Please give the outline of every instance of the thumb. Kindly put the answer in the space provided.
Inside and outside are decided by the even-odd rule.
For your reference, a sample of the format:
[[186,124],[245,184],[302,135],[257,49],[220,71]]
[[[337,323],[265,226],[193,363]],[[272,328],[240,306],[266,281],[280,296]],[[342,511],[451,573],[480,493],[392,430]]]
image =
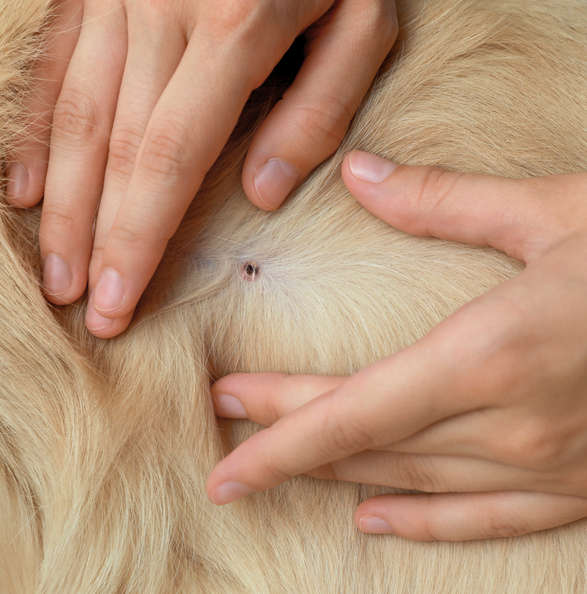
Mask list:
[[400,166],[380,157],[362,151],[353,151],[346,156],[342,170],[343,180],[358,202],[373,214],[398,229],[417,236],[429,236],[476,245],[493,247],[525,262],[535,255],[544,251],[560,234],[558,227],[560,217],[554,217],[546,199],[552,189],[551,178],[529,179],[512,179],[483,175],[463,174],[432,167]]

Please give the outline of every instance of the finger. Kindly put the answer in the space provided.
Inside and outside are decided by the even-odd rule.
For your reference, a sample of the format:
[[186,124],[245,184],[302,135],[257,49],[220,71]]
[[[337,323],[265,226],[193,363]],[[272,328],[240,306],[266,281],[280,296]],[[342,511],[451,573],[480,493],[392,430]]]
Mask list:
[[[242,62],[234,60],[235,50],[234,46],[218,44],[209,36],[197,34],[197,28],[181,63],[154,110],[138,153],[126,200],[120,207],[104,248],[101,271],[95,288],[94,303],[99,314],[111,318],[123,317],[131,313],[157,266],[169,239],[173,235],[204,176],[224,146],[259,75],[257,69],[267,73],[272,66],[255,58],[258,48],[240,46]],[[255,65],[254,72],[241,68],[242,63]]]
[[[185,37],[179,27],[161,16],[157,19],[149,19],[149,13],[142,10],[130,11],[128,24],[129,40],[129,49],[109,146],[109,151],[104,184],[97,221],[89,272],[89,285],[91,290],[95,289],[102,266],[103,251],[118,211],[127,194],[138,151],[153,110],[179,63],[186,47]],[[108,324],[106,318],[95,311],[88,311],[85,322],[91,332],[106,338],[108,325],[119,332],[123,331],[130,320],[130,315],[124,316],[128,323],[123,325],[113,320]]]
[[31,207],[38,203],[43,195],[49,155],[49,139],[53,112],[70,59],[78,39],[82,13],[81,3],[76,0],[67,0],[58,4],[51,25],[51,31],[42,55],[35,66],[33,74],[34,88],[26,107],[30,120],[26,128],[26,139],[18,145],[17,150],[11,157],[7,173],[7,199],[14,205],[22,207]]
[[394,452],[366,451],[309,471],[308,475],[319,479],[336,480],[431,492],[466,492],[499,491],[507,489],[529,489],[538,487],[540,479],[534,472],[489,461],[457,456],[399,454]]
[[572,184],[573,176],[554,176],[540,180],[518,180],[482,175],[463,174],[432,167],[398,166],[391,162],[366,152],[352,151],[345,159],[342,169],[343,180],[351,192],[365,208],[391,225],[413,235],[430,236],[477,245],[494,247],[520,260],[528,261],[558,240],[563,232],[560,219],[548,206],[548,197],[561,181]]
[[106,318],[100,315],[95,309],[93,303],[93,292],[90,292],[90,296],[88,302],[85,322],[88,329],[98,338],[105,338],[122,333],[130,323],[132,317],[132,313],[117,319]]
[[367,500],[358,507],[355,514],[355,523],[360,530],[367,533],[384,534],[393,534],[413,540],[426,541],[460,541],[495,538],[512,537],[557,527],[587,517],[587,498],[523,492],[504,492],[498,493],[426,495],[386,495]]
[[235,374],[224,377],[215,383],[211,389],[216,415],[231,418],[246,418],[263,425],[271,425],[279,419],[322,394],[339,387],[346,378],[333,376],[294,375],[275,373],[266,373],[262,374]]
[[[436,328],[417,344],[354,375],[337,388],[316,398],[274,423],[271,428],[261,431],[239,446],[215,468],[208,480],[208,492],[213,502],[228,503],[245,493],[272,487],[293,476],[368,449],[376,449],[404,438],[435,422],[485,405],[483,394],[470,394],[468,387],[471,377],[476,377],[480,348],[475,344],[486,335],[484,311],[471,306]],[[426,373],[422,373],[422,360],[427,362]],[[462,344],[467,344],[470,350],[462,351]]]
[[87,284],[87,272],[92,241],[92,227],[101,190],[108,147],[108,139],[111,129],[126,50],[126,26],[124,13],[116,0],[101,3],[87,3],[81,33],[55,109],[51,139],[51,151],[40,230],[41,255],[44,265],[43,276],[44,288],[48,299],[57,304],[69,303],[81,296]]
[[[429,456],[438,456],[475,458],[508,464],[517,456],[527,455],[531,458],[539,455],[538,443],[545,440],[540,434],[533,438],[535,421],[527,412],[522,413],[528,418],[528,423],[521,423],[518,415],[511,413],[512,419],[505,426],[502,410],[498,408],[477,410],[452,417],[429,426],[403,440],[385,447],[386,452],[371,452],[358,454],[308,473],[319,478],[336,478],[349,481],[434,491],[430,483],[418,486],[404,482],[399,482],[394,462],[404,463],[408,460],[421,465],[429,463]],[[263,373],[259,374],[233,374],[222,378],[212,385],[211,390],[215,411],[218,416],[236,419],[248,419],[265,426],[270,426],[283,417],[325,393],[340,387],[347,377]],[[459,490],[455,483],[444,482],[444,490]],[[494,430],[496,426],[502,427],[502,438],[495,440]],[[470,483],[465,481],[465,490],[470,489]],[[412,457],[399,454],[420,454]],[[439,483],[443,473],[437,473]]]
[[243,169],[243,187],[250,200],[259,207],[268,210],[276,209],[294,188],[318,165],[337,149],[352,119],[386,55],[390,51],[398,32],[394,2],[348,0],[339,3],[321,22],[313,27],[305,61],[294,82],[257,131],[250,148]]

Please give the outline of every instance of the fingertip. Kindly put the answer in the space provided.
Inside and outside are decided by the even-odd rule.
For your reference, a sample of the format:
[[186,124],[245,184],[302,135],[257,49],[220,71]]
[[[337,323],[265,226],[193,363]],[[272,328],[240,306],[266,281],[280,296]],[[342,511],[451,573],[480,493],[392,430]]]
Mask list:
[[231,503],[256,491],[249,486],[242,483],[234,481],[226,481],[212,488],[207,489],[207,493],[210,501],[216,505],[223,505]]
[[357,521],[357,526],[360,531],[366,534],[393,534],[391,527],[385,519],[377,516],[363,515]]
[[101,272],[93,293],[93,306],[97,314],[104,318],[116,318],[119,311],[123,303],[125,292],[124,282],[120,273],[114,267],[106,267]]
[[93,297],[91,296],[88,303],[85,320],[87,329],[95,336],[102,339],[107,339],[115,337],[124,332],[130,323],[133,314],[114,319],[104,317],[97,312],[93,305]]
[[216,415],[227,418],[238,419],[245,419],[248,417],[247,412],[242,403],[237,397],[224,393],[218,393],[213,395],[213,402]]
[[398,212],[406,208],[401,200],[390,200],[396,197],[401,183],[401,179],[389,179],[399,167],[396,163],[376,155],[361,150],[353,150],[345,155],[341,169],[341,176],[346,186],[356,200],[365,208],[374,215],[391,224],[397,223]]
[[266,211],[272,211],[278,209],[300,182],[302,177],[297,167],[283,158],[277,157],[271,157],[258,164],[246,163],[243,172],[243,186],[250,201],[259,208]]
[[[419,496],[399,495],[386,495],[374,497],[363,502],[357,507],[354,517],[355,524],[360,531],[366,534],[391,534],[412,540],[425,542],[436,540],[429,532],[423,529],[426,518],[421,507],[417,506],[417,502],[409,499],[412,497],[420,497],[420,501],[425,495]],[[413,511],[420,512],[416,518],[413,517]]]
[[47,170],[46,160],[33,163],[28,163],[22,159],[11,163],[7,169],[6,199],[12,205],[19,208],[30,208],[38,204],[43,195],[45,181]]
[[87,278],[83,269],[76,274],[73,273],[69,263],[66,259],[55,253],[50,253],[44,258],[43,265],[43,290],[47,300],[56,305],[65,305],[73,303],[82,296],[86,288]]
[[351,177],[355,182],[373,184],[379,184],[387,180],[392,173],[397,169],[398,165],[390,160],[368,152],[357,150],[353,150],[345,156],[344,163],[346,175]]

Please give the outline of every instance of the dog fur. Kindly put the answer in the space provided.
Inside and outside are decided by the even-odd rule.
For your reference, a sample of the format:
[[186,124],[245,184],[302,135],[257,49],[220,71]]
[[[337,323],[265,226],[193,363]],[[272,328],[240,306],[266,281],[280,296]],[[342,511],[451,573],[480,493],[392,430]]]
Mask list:
[[[236,370],[347,374],[411,343],[460,306],[518,271],[520,265],[494,251],[408,236],[390,228],[363,211],[348,194],[338,176],[342,155],[351,148],[367,149],[400,162],[519,177],[587,170],[585,123],[587,6],[582,0],[522,2],[518,0],[406,0],[399,3],[401,38],[339,148],[275,215],[261,212],[250,205],[240,189],[239,171],[255,123],[271,104],[274,88],[256,93],[227,149],[208,176],[139,307],[135,322],[123,336],[106,342],[95,339],[83,327],[83,303],[55,309],[44,301],[39,287],[38,212],[0,206],[0,592],[5,593],[329,593],[583,593],[586,587],[587,524],[583,522],[524,537],[463,543],[421,543],[357,533],[351,516],[358,502],[385,489],[299,477],[278,488],[218,509],[207,500],[203,485],[212,467],[229,449],[257,429],[249,422],[216,421],[210,400],[209,380]],[[26,129],[25,100],[32,86],[31,63],[42,52],[44,32],[51,26],[49,0],[0,0],[0,158],[4,163]],[[250,262],[259,268],[254,282],[244,281],[241,270]]]

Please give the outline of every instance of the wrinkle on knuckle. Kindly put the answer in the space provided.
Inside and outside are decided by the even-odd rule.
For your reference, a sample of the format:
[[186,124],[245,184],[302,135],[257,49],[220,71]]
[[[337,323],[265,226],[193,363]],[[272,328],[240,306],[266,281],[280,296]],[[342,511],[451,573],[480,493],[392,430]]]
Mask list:
[[240,0],[236,2],[229,1],[219,2],[211,13],[207,14],[206,23],[206,29],[221,41],[236,34],[242,35],[243,33],[251,28],[252,22],[261,22],[261,12],[266,12],[266,8],[267,2],[260,2],[257,0]]
[[110,140],[108,163],[108,169],[123,179],[127,179],[131,176],[142,139],[142,133],[132,128],[120,128],[114,130]]
[[396,464],[392,465],[389,480],[393,485],[393,481],[399,481],[397,486],[412,489],[434,493],[445,491],[446,487],[439,478],[433,467],[433,461],[422,458],[409,457],[400,457]]
[[341,100],[332,96],[321,96],[312,103],[303,104],[296,106],[297,116],[300,122],[300,128],[305,136],[307,136],[312,146],[318,146],[325,147],[329,153],[337,149],[343,139],[349,124],[354,114]]
[[90,141],[96,136],[99,131],[99,111],[96,103],[94,99],[86,93],[72,89],[65,89],[60,96],[56,105],[53,117],[53,130],[60,140],[70,140],[81,144]]
[[76,223],[77,217],[63,207],[55,205],[46,205],[43,209],[43,224],[41,227],[41,236],[42,240],[46,240],[49,233],[52,235],[56,234],[69,233],[77,227]]
[[[330,409],[321,423],[322,427],[320,432],[324,437],[323,447],[325,451],[323,453],[324,457],[331,457],[338,458],[342,455],[354,453],[355,451],[368,449],[373,440],[371,432],[362,419],[357,417],[351,418],[346,417],[341,418],[339,414],[333,413]],[[330,400],[336,406],[334,399]]]
[[144,6],[153,12],[159,15],[166,15],[176,8],[177,0],[147,0],[143,2]]
[[119,244],[123,244],[129,246],[141,246],[145,248],[159,248],[166,245],[169,239],[167,235],[161,236],[145,231],[141,231],[134,227],[128,224],[121,224],[112,228],[108,240]]
[[519,516],[515,520],[498,508],[488,510],[481,528],[480,538],[491,538],[500,537],[505,538],[514,537],[526,533],[530,531],[527,525]]
[[449,200],[453,194],[455,187],[463,177],[464,174],[455,172],[448,171],[435,167],[430,167],[425,169],[423,177],[420,181],[414,198],[417,212],[422,219],[422,232],[428,235],[433,235],[432,228],[430,221],[433,221],[437,216],[438,211],[441,210],[445,202]]
[[172,184],[181,176],[185,169],[185,158],[186,148],[184,143],[185,135],[177,126],[170,125],[167,129],[157,128],[150,131],[145,138],[144,144],[137,166],[143,173],[158,179],[169,180]]

